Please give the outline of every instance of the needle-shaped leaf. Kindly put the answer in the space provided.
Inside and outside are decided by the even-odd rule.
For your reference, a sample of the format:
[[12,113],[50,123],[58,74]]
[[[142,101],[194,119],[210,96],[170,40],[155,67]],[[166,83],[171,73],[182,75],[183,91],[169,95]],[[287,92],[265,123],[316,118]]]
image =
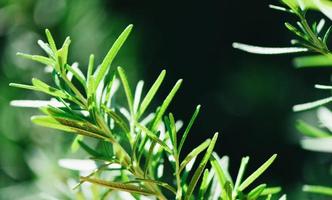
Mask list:
[[321,186],[317,185],[304,185],[302,189],[305,192],[313,193],[318,194],[330,196],[332,196],[332,187]]
[[61,68],[59,69],[63,69],[62,68],[67,62],[68,56],[68,52],[69,46],[71,42],[70,37],[67,37],[64,42],[62,47],[59,49],[57,54],[59,62]]
[[269,8],[280,11],[291,13],[292,12],[288,9],[284,7],[280,6],[278,6],[270,4],[269,7]]
[[163,102],[158,112],[157,113],[155,118],[151,127],[151,130],[155,130],[159,124],[166,110],[174,97],[181,85],[182,81],[182,79],[181,79],[177,81],[177,82],[172,89],[168,95]]
[[142,93],[144,82],[145,81],[139,81],[137,84],[135,91],[133,106],[134,113],[135,115],[137,114],[140,103]]
[[146,95],[142,101],[142,102],[139,108],[138,114],[138,118],[143,114],[149,105],[159,88],[164,79],[166,72],[167,71],[163,70],[158,77]]
[[190,182],[185,196],[185,200],[189,200],[190,199],[198,181],[205,168],[206,165],[209,160],[212,153],[218,137],[218,133],[215,133],[205,154],[194,174]]
[[155,196],[156,194],[152,191],[142,187],[134,185],[121,183],[115,182],[109,182],[102,180],[95,179],[93,178],[81,177],[81,180],[103,186],[114,190],[118,190],[127,192],[139,194],[144,195],[149,195],[147,196],[153,195]]
[[313,55],[309,56],[304,56],[295,58],[293,62],[296,68],[305,68],[324,67],[332,67],[332,56],[330,55]]
[[9,86],[14,87],[31,90],[42,92],[43,92],[52,96],[59,97],[64,99],[68,99],[72,100],[72,97],[65,93],[61,90],[59,90],[55,88],[49,86],[45,83],[39,80],[35,79],[33,79],[33,84],[35,85],[27,85],[14,83],[10,83]]
[[177,134],[176,125],[174,117],[172,113],[169,113],[169,117],[170,129],[170,136],[173,141],[174,151],[175,152],[177,153],[178,149],[177,151]]
[[116,68],[118,69],[119,76],[121,80],[122,84],[124,88],[127,100],[130,112],[133,116],[134,112],[133,105],[133,97],[128,81],[127,77],[124,70],[120,67]]
[[282,195],[279,199],[280,200],[286,200],[287,198],[286,194]]
[[248,193],[248,199],[251,200],[256,200],[262,193],[265,189],[267,185],[266,184],[262,184],[260,185],[259,185],[253,189]]
[[41,40],[38,40],[37,42],[38,44],[50,57],[55,58],[54,52],[52,50],[49,45],[49,44],[46,43]]
[[158,181],[150,179],[146,179],[136,178],[138,179],[131,181],[126,182],[129,183],[140,183],[142,182],[153,183],[160,186],[165,188],[166,189],[167,189],[173,193],[174,194],[176,194],[176,192],[175,188],[174,188],[167,183],[166,182]]
[[239,191],[243,191],[245,189],[261,175],[273,162],[276,159],[277,155],[278,154],[275,154],[269,158],[265,163],[254,172],[246,179],[242,182],[238,189]]
[[21,53],[17,53],[17,55],[30,60],[38,62],[42,64],[50,66],[54,66],[55,63],[54,60],[51,59],[43,56],[37,55],[32,55]]
[[101,154],[93,149],[93,148],[90,147],[82,141],[78,140],[78,144],[88,153],[92,156],[96,158],[98,158],[102,156],[102,154]]
[[48,85],[42,81],[38,79],[34,78],[32,80],[33,87],[34,85],[38,90],[53,96],[59,97],[65,99],[71,98],[70,97],[70,96],[61,90],[59,90]]
[[86,79],[84,75],[77,65],[74,65],[74,64],[71,66],[67,64],[65,66],[67,70],[69,70],[74,76],[82,85],[83,86],[85,87],[86,85]]
[[329,98],[326,98],[315,101],[307,103],[300,104],[293,106],[293,111],[297,112],[311,109],[316,107],[321,106],[328,103],[332,101],[332,97],[327,97]]
[[57,52],[57,48],[54,40],[49,30],[47,29],[46,28],[45,32],[47,39],[51,49],[52,49],[53,52]]
[[89,58],[89,61],[87,75],[87,79],[88,81],[89,77],[93,75],[94,65],[94,56],[92,53]]
[[300,141],[302,148],[306,149],[307,150],[313,151],[322,152],[332,153],[332,137],[328,137],[330,138],[305,138]]
[[307,136],[314,137],[322,138],[323,137],[328,137],[332,136],[328,133],[327,132],[317,128],[301,120],[298,120],[296,124],[296,128],[303,134]]
[[65,107],[65,105],[57,100],[51,99],[50,101],[40,100],[14,100],[10,102],[10,105],[16,107],[23,107],[38,108],[47,106],[58,107]]
[[226,191],[224,187],[227,182],[229,182],[225,172],[220,163],[219,158],[216,158],[216,156],[212,154],[212,156],[210,158],[210,162],[213,168],[216,173],[219,183],[220,187],[221,185],[221,190],[222,194],[226,195],[227,192]]
[[133,25],[128,25],[130,26],[127,26],[125,30],[124,30],[113,44],[111,48],[108,52],[101,64],[99,68],[100,69],[96,71],[96,86],[95,86],[96,88],[107,73],[108,73],[110,66],[118,52],[126,40],[130,33],[132,29]]
[[328,90],[332,90],[332,86],[328,85],[315,84],[315,88],[319,89]]
[[157,143],[165,150],[170,153],[172,153],[172,151],[167,145],[167,144],[162,141],[151,131],[144,126],[138,123],[136,123],[136,126],[142,130],[151,140]]
[[209,174],[209,170],[207,169],[205,169],[202,180],[199,190],[198,197],[199,200],[204,200],[204,197],[208,187],[210,183],[209,178],[208,180]]
[[239,170],[237,176],[234,187],[234,191],[232,195],[233,197],[234,199],[237,193],[237,190],[242,181],[243,176],[247,165],[249,161],[249,157],[248,156],[241,158],[241,162]]
[[[145,163],[144,169],[145,169],[144,173],[144,177],[147,177],[149,170],[150,168],[151,170],[151,160],[153,157],[153,152],[156,145],[156,142],[154,141],[152,142],[151,142],[148,152],[147,157]],[[159,131],[157,136],[161,135],[160,134]]]
[[249,53],[260,54],[265,54],[269,55],[274,54],[283,54],[294,53],[305,52],[309,50],[307,48],[295,47],[263,47],[250,45],[239,43],[233,43],[233,48],[235,48]]
[[332,30],[332,26],[330,26],[325,33],[323,39],[323,43],[326,44],[327,44],[328,40]]
[[296,28],[292,25],[291,24],[286,22],[285,24],[286,28],[298,36],[302,38],[306,38],[306,36]]
[[115,122],[117,124],[122,128],[124,132],[129,132],[129,128],[127,124],[123,118],[115,112],[112,110],[104,106],[103,107],[103,108],[105,111]]
[[262,191],[261,196],[270,195],[275,194],[281,192],[281,187],[268,187],[270,188],[265,188],[263,192]]
[[180,165],[179,172],[180,173],[192,159],[196,157],[207,148],[210,144],[211,140],[209,139],[207,139],[207,140],[191,151],[184,159],[181,163]]
[[185,142],[189,132],[190,132],[191,128],[193,125],[199,113],[200,109],[200,107],[202,106],[198,105],[187,126],[181,139],[178,150],[179,154],[180,154],[181,151],[184,144],[184,142]]
[[59,117],[54,118],[49,116],[33,116],[31,119],[33,123],[42,126],[55,129],[60,130],[67,132],[74,133],[82,135],[96,138],[101,139],[103,140],[108,139],[104,134],[94,127],[92,126],[87,126],[86,123],[82,123],[77,121],[64,118],[57,118]]

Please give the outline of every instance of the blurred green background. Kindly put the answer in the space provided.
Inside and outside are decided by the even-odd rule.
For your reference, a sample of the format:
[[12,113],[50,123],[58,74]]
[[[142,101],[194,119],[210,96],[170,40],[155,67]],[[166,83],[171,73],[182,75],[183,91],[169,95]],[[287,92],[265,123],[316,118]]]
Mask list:
[[262,178],[270,183],[282,185],[290,199],[307,199],[300,191],[300,185],[306,183],[331,185],[331,155],[307,152],[299,148],[298,141],[300,136],[294,128],[296,118],[303,117],[314,120],[310,112],[295,115],[291,110],[292,105],[321,98],[325,94],[313,89],[315,83],[329,83],[331,70],[297,70],[293,68],[290,56],[260,56],[248,54],[232,49],[231,45],[233,41],[245,42],[265,46],[287,46],[292,35],[282,26],[289,16],[269,9],[267,5],[278,1],[240,1],[227,0],[191,1],[187,0],[177,1],[92,0],[0,0],[0,126],[0,199],[29,199],[50,198],[49,194],[64,198],[70,198],[68,190],[63,183],[68,172],[57,166],[57,159],[65,157],[74,157],[68,149],[72,138],[63,134],[49,134],[50,130],[34,126],[30,123],[29,118],[36,110],[9,107],[9,101],[16,99],[42,99],[47,97],[37,94],[8,87],[9,82],[28,83],[32,76],[47,79],[42,66],[15,56],[17,51],[36,54],[41,53],[37,44],[37,39],[44,39],[44,29],[49,28],[59,44],[69,35],[72,39],[70,57],[72,62],[78,61],[83,68],[87,65],[89,53],[94,53],[99,62],[122,29],[131,23],[135,25],[134,31],[116,59],[115,65],[122,65],[128,73],[132,84],[141,79],[150,85],[161,70],[166,68],[168,76],[163,92],[158,95],[160,101],[177,79],[184,78],[184,85],[170,109],[177,117],[187,121],[197,104],[202,104],[202,112],[192,134],[191,146],[196,145],[216,131],[223,133],[216,149],[222,155],[229,155],[231,159],[231,171],[234,176],[242,156],[247,155],[252,157],[249,171],[253,170],[274,152],[279,154],[278,160]]

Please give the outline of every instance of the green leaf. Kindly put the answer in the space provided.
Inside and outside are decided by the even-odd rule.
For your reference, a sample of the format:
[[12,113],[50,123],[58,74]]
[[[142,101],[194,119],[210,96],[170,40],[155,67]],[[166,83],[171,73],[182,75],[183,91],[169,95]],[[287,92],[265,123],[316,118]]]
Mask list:
[[[144,170],[145,168],[144,173],[144,177],[147,177],[149,169],[151,169],[151,167],[150,163],[153,156],[153,151],[156,145],[156,142],[154,141],[152,141],[150,145],[149,149],[145,163]],[[159,131],[157,134],[157,137],[159,137],[160,133]]]
[[130,130],[127,124],[123,118],[115,112],[112,110],[104,106],[103,107],[103,108],[108,115],[113,119],[115,123],[119,125],[123,130],[125,132],[129,132]]
[[111,189],[123,191],[131,193],[135,193],[143,195],[147,195],[156,196],[156,194],[152,191],[139,186],[127,184],[115,182],[109,182],[101,180],[90,178],[85,177],[81,177],[81,180],[106,187]]
[[79,69],[77,65],[73,65],[71,66],[67,64],[65,66],[67,70],[69,70],[74,76],[82,85],[82,86],[86,87],[86,79],[84,75],[80,69]]
[[315,88],[319,89],[328,90],[332,90],[332,86],[328,85],[315,84]]
[[215,133],[205,154],[199,165],[194,174],[190,182],[185,196],[185,200],[189,200],[190,199],[192,194],[199,179],[204,170],[206,165],[209,160],[212,153],[218,137],[218,133]]
[[53,96],[59,97],[65,99],[71,99],[71,97],[67,94],[61,90],[59,90],[48,85],[42,81],[38,79],[34,78],[32,80],[33,87],[34,85],[37,89],[38,90]]
[[93,75],[94,65],[94,56],[92,53],[89,58],[89,61],[87,75],[87,79],[88,81],[89,77]]
[[285,7],[273,5],[271,4],[269,4],[269,8],[276,10],[290,13],[291,11],[290,10],[285,8]]
[[61,108],[66,106],[62,103],[54,99],[52,99],[48,101],[46,100],[14,100],[10,101],[10,105],[16,107],[23,107],[38,108],[48,106],[56,107]]
[[67,94],[62,91],[55,88],[49,86],[45,83],[37,79],[33,79],[32,81],[34,85],[27,85],[14,83],[10,83],[9,86],[14,87],[31,90],[42,92],[43,92],[52,96],[59,97],[64,99],[68,99],[72,100],[73,98]]
[[60,48],[57,53],[59,62],[61,64],[60,69],[62,69],[62,68],[66,63],[67,65],[68,53],[69,46],[71,42],[70,37],[67,37],[64,42],[62,48],[61,46],[61,50]]
[[124,88],[128,104],[131,115],[135,114],[134,113],[133,104],[133,96],[131,92],[130,86],[129,85],[128,80],[126,76],[125,72],[121,67],[117,67],[118,71],[122,84]]
[[144,83],[143,81],[139,81],[137,84],[135,91],[133,106],[133,110],[135,115],[137,115],[138,109],[140,104],[141,96],[143,88]]
[[155,130],[159,124],[165,112],[173,98],[180,87],[182,82],[182,79],[181,79],[177,81],[177,82],[168,95],[163,102],[159,110],[156,115],[155,120],[153,122],[151,130]]
[[178,151],[179,153],[177,154],[180,154],[181,151],[185,141],[187,137],[189,132],[190,132],[191,128],[195,121],[199,113],[200,109],[201,106],[199,104],[196,108],[196,109],[189,122],[185,130],[179,145]]
[[253,189],[248,193],[248,199],[251,200],[256,200],[261,194],[265,189],[267,185],[266,184],[262,184],[260,185],[259,185]]
[[226,195],[228,193],[224,190],[226,189],[222,186],[225,186],[226,182],[228,181],[224,171],[219,161],[219,158],[216,158],[216,156],[212,154],[212,156],[210,158],[210,162],[212,166],[216,173],[219,183],[220,187],[221,185],[221,191],[222,189],[221,193]]
[[41,40],[38,40],[37,42],[38,44],[50,57],[55,58],[54,52],[52,50],[49,45],[49,44],[46,43]]
[[145,179],[137,178],[137,179],[133,181],[129,181],[126,183],[140,183],[142,182],[153,183],[159,186],[164,187],[164,188],[169,190],[170,191],[174,194],[176,194],[176,189],[171,186],[167,183],[163,182],[150,179]]
[[262,191],[261,196],[263,196],[275,194],[281,192],[281,187],[271,187],[269,188],[265,188],[263,192]]
[[71,152],[75,153],[76,152],[79,150],[80,144],[79,146],[79,141],[83,139],[83,136],[81,135],[77,135],[74,139],[71,145]]
[[180,173],[192,159],[196,157],[207,148],[210,144],[211,140],[209,139],[207,140],[191,151],[184,159],[181,163],[180,165],[179,172]]
[[47,29],[46,28],[45,33],[47,37],[48,42],[53,52],[57,52],[57,48],[53,38],[49,30]]
[[293,62],[296,68],[305,68],[322,67],[332,67],[332,59],[331,55],[315,55],[313,56],[307,56],[299,57],[295,58]]
[[300,141],[302,148],[306,149],[307,150],[313,151],[322,152],[332,153],[332,137],[328,137],[330,138],[305,138]]
[[295,34],[300,37],[305,39],[306,37],[304,34],[297,30],[294,26],[287,22],[286,21],[285,25],[287,29]]
[[307,48],[293,47],[264,47],[249,45],[241,43],[233,43],[233,48],[235,48],[249,53],[260,54],[272,55],[273,54],[287,54],[292,53],[307,52],[308,50]]
[[286,200],[287,198],[287,196],[285,194],[283,195],[278,199],[281,200]]
[[227,180],[224,186],[223,186],[225,193],[222,194],[223,198],[223,199],[228,200],[232,200],[232,186],[230,182],[228,181]]
[[323,39],[323,43],[326,44],[327,44],[330,34],[332,30],[332,26],[330,26],[325,33]]
[[233,198],[235,198],[237,191],[238,188],[242,181],[243,176],[246,168],[249,161],[249,157],[247,155],[245,158],[244,156],[241,160],[240,168],[239,169],[235,183],[234,188]]
[[296,124],[296,126],[297,130],[301,132],[303,134],[307,136],[320,138],[324,137],[328,137],[332,136],[328,133],[322,130],[310,125],[305,122],[301,120],[298,120]]
[[162,141],[152,132],[148,129],[142,125],[138,123],[136,123],[136,126],[142,130],[151,140],[157,143],[165,150],[171,154],[172,154],[172,150],[167,146],[167,144]]
[[170,131],[169,129],[170,133],[170,136],[172,140],[174,148],[174,152],[175,152],[179,151],[177,149],[177,134],[175,121],[174,117],[172,113],[169,113]]
[[204,200],[204,197],[207,189],[210,183],[208,178],[209,174],[209,170],[207,169],[205,169],[202,180],[199,190],[198,199],[200,200]]
[[142,102],[139,108],[138,114],[138,118],[144,114],[144,112],[147,108],[158,90],[160,86],[163,81],[167,71],[163,70],[162,71],[150,89],[142,101]]
[[254,172],[245,180],[242,182],[238,189],[239,191],[243,191],[246,188],[260,176],[273,162],[276,159],[277,155],[278,154],[275,154],[269,158],[265,163]]
[[328,103],[332,101],[332,97],[328,97],[328,98],[321,99],[316,101],[311,102],[302,104],[300,104],[293,106],[293,111],[297,112],[311,109],[317,107],[321,106]]
[[64,118],[57,118],[59,117],[54,118],[49,116],[33,116],[31,119],[32,122],[38,125],[46,127],[64,131],[66,132],[73,133],[105,140],[109,139],[111,138],[108,138],[101,132],[94,127],[81,122]]
[[332,196],[332,187],[321,186],[317,185],[304,185],[302,189],[305,192],[319,194],[323,195]]
[[45,65],[52,66],[56,65],[55,64],[54,60],[51,59],[43,56],[37,55],[32,55],[21,53],[17,53],[17,55],[27,59],[41,63]]
[[120,35],[114,43],[111,48],[108,52],[101,64],[99,70],[96,71],[96,82],[95,87],[97,88],[99,84],[106,74],[108,73],[110,66],[118,52],[126,40],[130,33],[132,29],[133,25],[130,25],[126,27],[126,28]]
[[82,141],[78,140],[78,143],[80,146],[81,147],[88,153],[92,156],[96,158],[98,158],[102,156],[102,154],[101,154],[93,149],[93,148],[90,147]]

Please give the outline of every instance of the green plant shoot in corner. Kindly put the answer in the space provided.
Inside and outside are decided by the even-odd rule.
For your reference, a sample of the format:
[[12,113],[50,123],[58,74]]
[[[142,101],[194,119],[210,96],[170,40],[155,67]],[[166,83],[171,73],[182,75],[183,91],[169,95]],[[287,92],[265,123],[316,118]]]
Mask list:
[[[67,37],[61,48],[57,48],[50,32],[46,30],[48,44],[39,39],[38,43],[48,56],[17,54],[23,57],[43,64],[50,70],[55,85],[51,86],[40,80],[33,77],[31,85],[13,83],[9,86],[41,92],[53,97],[48,101],[23,100],[15,100],[10,103],[15,106],[32,107],[38,107],[44,115],[32,116],[31,121],[38,125],[67,132],[76,135],[72,145],[74,150],[80,147],[89,155],[89,159],[80,160],[70,159],[59,160],[60,165],[72,169],[80,170],[84,166],[91,170],[91,174],[82,176],[75,188],[79,188],[76,199],[87,199],[84,192],[83,183],[88,182],[95,186],[102,186],[93,189],[93,199],[170,199],[183,200],[202,199],[242,200],[269,199],[281,190],[280,187],[268,187],[265,183],[252,188],[251,184],[275,161],[276,155],[272,156],[260,167],[244,180],[245,169],[250,157],[244,157],[235,182],[230,176],[228,170],[228,157],[220,157],[213,151],[218,137],[218,133],[195,148],[188,155],[183,155],[183,147],[191,129],[200,110],[200,106],[197,106],[189,122],[181,133],[182,122],[176,120],[172,113],[166,114],[167,109],[181,85],[182,79],[176,83],[160,106],[156,108],[154,112],[148,112],[151,108],[151,103],[164,79],[166,72],[163,70],[143,98],[143,81],[139,81],[134,92],[131,88],[124,69],[120,66],[115,70],[111,68],[112,62],[132,30],[132,25],[129,25],[116,40],[100,65],[95,64],[93,55],[90,56],[86,76],[79,68],[77,63],[69,64],[68,59],[69,48],[71,40]],[[121,83],[127,102],[123,106],[122,101],[117,102],[115,97]],[[284,195],[280,199],[287,199]]]
[[[318,22],[309,23],[306,18],[307,11],[311,9],[320,11],[322,13],[332,20],[332,2],[325,0],[281,0],[282,6],[270,5],[270,8],[287,13],[296,17],[298,21],[293,26],[290,22],[285,22],[285,27],[297,37],[291,40],[291,44],[296,46],[291,47],[273,48],[269,48],[238,43],[233,43],[233,47],[247,52],[261,54],[281,54],[305,52],[311,53],[316,55],[303,56],[294,59],[294,64],[297,68],[318,67],[332,67],[332,53],[329,49],[328,44],[328,40],[332,29],[332,25],[325,29],[325,21],[323,18]],[[294,112],[303,111],[319,107],[317,111],[318,119],[326,130],[323,130],[315,127],[301,120],[297,121],[296,128],[306,137],[301,140],[301,144],[304,149],[315,151],[332,153],[332,112],[327,108],[322,106],[332,101],[332,97],[330,95],[329,97],[312,102],[296,105],[293,108]],[[332,187],[329,187],[317,185],[303,185],[303,191],[311,193],[315,193],[330,196],[332,196]],[[332,86],[317,84],[314,88],[325,90],[332,90]]]

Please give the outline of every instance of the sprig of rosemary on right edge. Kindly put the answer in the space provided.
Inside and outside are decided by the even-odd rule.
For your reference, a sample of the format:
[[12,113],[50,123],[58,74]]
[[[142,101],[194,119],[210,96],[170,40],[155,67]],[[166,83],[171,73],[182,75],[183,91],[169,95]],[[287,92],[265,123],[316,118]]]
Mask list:
[[[15,106],[32,107],[40,108],[44,115],[33,116],[32,121],[38,125],[76,134],[72,147],[77,150],[77,144],[90,155],[90,160],[80,160],[66,159],[60,160],[60,165],[73,169],[79,169],[86,164],[91,164],[96,166],[89,175],[82,176],[80,181],[75,188],[79,188],[84,181],[107,188],[97,195],[96,199],[107,199],[117,191],[131,192],[131,198],[139,199],[143,196],[153,197],[162,200],[168,199],[185,200],[199,199],[246,200],[254,200],[262,196],[267,200],[280,191],[279,187],[268,187],[264,183],[248,191],[249,186],[270,166],[277,156],[275,154],[243,181],[242,180],[249,157],[243,158],[238,175],[234,184],[227,169],[228,161],[227,157],[220,158],[213,151],[218,137],[218,133],[195,148],[185,156],[181,155],[183,147],[200,109],[198,106],[180,138],[181,121],[176,121],[172,113],[166,114],[167,109],[181,86],[182,80],[178,81],[155,112],[147,113],[152,101],[164,80],[166,72],[162,71],[144,97],[142,96],[143,90],[143,81],[139,81],[133,94],[124,69],[119,66],[115,71],[110,67],[115,57],[129,35],[133,25],[129,25],[121,34],[115,42],[99,66],[95,69],[94,55],[90,56],[86,76],[80,69],[77,63],[69,64],[68,59],[69,46],[71,41],[69,36],[59,50],[56,45],[50,32],[46,30],[48,44],[39,39],[38,43],[48,56],[30,55],[19,53],[19,55],[43,64],[50,68],[54,83],[53,87],[38,79],[32,78],[32,85],[28,85],[13,83],[9,86],[42,92],[54,97],[50,100],[43,101],[25,100],[15,100],[10,103]],[[121,83],[127,102],[126,108],[114,98]],[[201,160],[196,164],[197,168],[193,171],[194,163],[203,152],[205,152]],[[208,162],[212,167],[207,169]],[[281,199],[286,199],[285,195]]]
[[[328,27],[323,34],[325,22],[323,18],[319,22],[315,22],[310,26],[306,18],[306,14],[309,9],[316,9],[320,11],[332,20],[332,2],[317,0],[313,1],[295,0],[281,0],[284,6],[280,6],[270,5],[270,8],[285,12],[299,18],[295,26],[294,26],[287,22],[285,24],[286,28],[293,33],[298,38],[291,40],[291,44],[296,46],[294,47],[270,48],[248,45],[240,43],[233,43],[233,47],[247,52],[259,54],[283,54],[305,52],[315,53],[319,55],[313,55],[298,57],[294,59],[294,64],[297,68],[318,67],[332,67],[332,53],[329,49],[327,43],[332,30],[332,26]],[[296,123],[296,128],[306,137],[301,140],[301,144],[304,149],[315,151],[332,153],[332,112],[327,108],[321,106],[332,102],[332,98],[330,95],[329,97],[312,102],[296,105],[292,109],[297,112],[303,111],[319,107],[321,107],[317,111],[317,117],[326,130],[315,127],[301,120]],[[319,185],[303,185],[303,191],[318,194],[332,196],[332,187],[328,187]],[[316,84],[314,88],[325,90],[332,90],[332,85],[326,85]]]

